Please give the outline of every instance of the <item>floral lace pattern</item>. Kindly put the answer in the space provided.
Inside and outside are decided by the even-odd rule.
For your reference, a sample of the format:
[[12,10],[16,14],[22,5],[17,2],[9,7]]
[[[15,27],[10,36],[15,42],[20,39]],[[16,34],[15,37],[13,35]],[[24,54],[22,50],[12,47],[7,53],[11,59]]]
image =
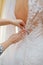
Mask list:
[[[43,20],[43,5],[38,4],[41,3],[39,1],[41,0],[30,0],[29,3],[29,10],[27,22],[26,29],[27,27],[28,33],[29,33],[34,30],[34,29],[40,25],[41,26],[42,26]],[[40,1],[43,2],[42,0]]]

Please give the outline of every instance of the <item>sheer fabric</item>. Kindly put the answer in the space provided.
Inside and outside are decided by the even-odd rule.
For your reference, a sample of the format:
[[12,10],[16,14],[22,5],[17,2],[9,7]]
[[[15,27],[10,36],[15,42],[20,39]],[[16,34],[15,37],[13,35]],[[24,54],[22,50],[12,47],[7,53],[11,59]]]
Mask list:
[[[17,44],[10,47],[9,46],[10,50],[8,50],[4,56],[3,60],[2,58],[2,62],[3,64],[1,65],[43,65],[43,23],[42,25],[43,21],[43,7],[39,4],[39,0],[29,0],[28,5],[29,3],[29,11],[27,21],[26,28],[29,34],[26,34],[25,38]],[[40,1],[43,2],[43,0]],[[30,34],[30,32],[31,32],[31,33]]]

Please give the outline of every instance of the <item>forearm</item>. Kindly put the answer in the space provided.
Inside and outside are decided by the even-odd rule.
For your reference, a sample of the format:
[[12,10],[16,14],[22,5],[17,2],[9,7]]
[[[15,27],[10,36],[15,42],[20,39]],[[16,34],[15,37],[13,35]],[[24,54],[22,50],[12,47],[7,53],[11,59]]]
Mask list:
[[0,20],[0,26],[12,24],[11,21],[7,20]]
[[7,40],[1,44],[3,48],[3,52],[5,50],[11,45],[11,41],[9,40]]
[[[12,44],[17,42],[18,40],[17,41],[18,37],[17,34],[14,34],[10,36],[6,41],[1,44],[0,44],[3,48],[3,52]],[[17,40],[16,38],[17,35]]]
[[23,35],[24,32],[20,31],[19,33],[16,33],[12,35],[7,39],[9,40],[6,40],[6,41],[2,43],[2,46],[4,50],[3,51],[7,48],[12,44],[14,43],[15,44],[24,38],[23,37],[24,33]]
[[1,21],[0,19],[0,26],[8,25],[12,24],[10,25],[14,25],[17,26],[17,22],[19,22],[19,20],[12,20],[14,21],[10,20],[6,20],[2,19]]
[[4,49],[5,51],[7,47],[8,48],[11,44],[10,40],[7,40],[1,44],[0,45],[0,56],[4,51]]
[[[3,46],[3,51],[7,49],[11,44],[18,42],[21,38],[21,34],[14,34],[10,36],[6,41],[1,44],[2,48]],[[19,38],[18,39],[18,37],[19,37]]]
[[9,40],[7,40],[1,44],[0,49],[0,56],[4,51],[4,49],[5,51],[7,47],[8,48],[11,44],[15,43],[14,44],[18,42],[24,38],[25,33],[24,29],[23,32],[21,29],[21,31],[15,34],[11,35],[8,39]]

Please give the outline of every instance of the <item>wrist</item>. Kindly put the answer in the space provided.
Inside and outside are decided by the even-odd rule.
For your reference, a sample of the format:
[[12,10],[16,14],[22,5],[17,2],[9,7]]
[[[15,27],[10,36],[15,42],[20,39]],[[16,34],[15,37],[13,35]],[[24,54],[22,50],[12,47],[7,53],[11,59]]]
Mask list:
[[13,25],[17,26],[15,21],[10,21],[10,24]]
[[11,21],[8,22],[12,25],[13,25],[13,22]]
[[6,41],[2,43],[3,51],[11,45],[11,42],[8,40],[6,40]]

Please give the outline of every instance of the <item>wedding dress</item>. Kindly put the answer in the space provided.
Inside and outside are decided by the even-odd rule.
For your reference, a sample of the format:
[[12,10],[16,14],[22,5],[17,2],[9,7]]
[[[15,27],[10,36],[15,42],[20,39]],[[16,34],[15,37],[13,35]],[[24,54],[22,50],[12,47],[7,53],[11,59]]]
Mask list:
[[[29,13],[27,20],[26,29],[28,32],[25,36],[25,38],[17,44],[15,45],[9,46],[11,47],[7,48],[11,50],[7,50],[6,54],[3,55],[2,61],[2,65],[43,65],[43,7],[40,5],[39,0],[29,0],[28,5],[29,3],[29,11],[28,15]],[[41,2],[42,4],[43,0],[41,0]]]

